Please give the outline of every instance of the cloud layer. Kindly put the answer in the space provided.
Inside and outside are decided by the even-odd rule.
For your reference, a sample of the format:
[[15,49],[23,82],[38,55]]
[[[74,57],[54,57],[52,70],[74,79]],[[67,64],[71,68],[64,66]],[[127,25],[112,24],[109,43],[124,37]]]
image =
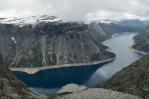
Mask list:
[[149,13],[149,0],[0,0],[0,17],[18,16],[22,16],[31,14],[38,15],[42,15],[44,14],[58,16],[64,19],[68,19],[74,21],[82,21],[98,19],[123,19],[127,18],[136,19],[136,18],[141,19],[149,19],[148,17]]

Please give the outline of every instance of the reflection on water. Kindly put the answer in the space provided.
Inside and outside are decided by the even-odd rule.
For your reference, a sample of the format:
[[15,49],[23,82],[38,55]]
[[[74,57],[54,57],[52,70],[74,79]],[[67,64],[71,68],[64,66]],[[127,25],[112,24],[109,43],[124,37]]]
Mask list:
[[80,85],[84,85],[88,87],[90,87],[102,82],[109,78],[116,72],[120,70],[124,67],[127,66],[136,60],[137,60],[142,57],[142,55],[138,53],[129,51],[128,48],[128,46],[132,45],[132,43],[131,38],[136,34],[124,34],[126,35],[121,35],[115,36],[115,38],[105,42],[105,45],[111,48],[112,49],[111,52],[114,52],[116,55],[116,60],[107,63],[89,66],[70,67],[54,69],[52,69],[40,71],[34,74],[29,74],[21,72],[14,72],[20,80],[22,80],[27,86],[31,88],[31,89],[44,94],[48,94],[55,93],[63,86],[70,83],[74,83]]

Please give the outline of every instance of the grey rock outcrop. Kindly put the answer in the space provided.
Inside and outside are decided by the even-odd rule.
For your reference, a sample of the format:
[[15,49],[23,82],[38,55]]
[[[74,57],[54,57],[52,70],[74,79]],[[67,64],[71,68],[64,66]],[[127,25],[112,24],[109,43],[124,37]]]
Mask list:
[[94,22],[90,24],[89,29],[91,34],[95,40],[97,40],[101,38],[99,37],[106,35],[106,34],[100,26],[95,22]]

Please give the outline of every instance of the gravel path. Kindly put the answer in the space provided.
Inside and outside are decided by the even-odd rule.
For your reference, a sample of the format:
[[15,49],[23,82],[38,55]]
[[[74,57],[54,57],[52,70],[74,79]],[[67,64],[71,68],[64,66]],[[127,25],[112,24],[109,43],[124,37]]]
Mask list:
[[106,89],[98,88],[92,88],[79,92],[67,95],[55,98],[56,99],[140,99],[142,98],[138,98],[137,96],[135,96],[128,94],[119,92]]

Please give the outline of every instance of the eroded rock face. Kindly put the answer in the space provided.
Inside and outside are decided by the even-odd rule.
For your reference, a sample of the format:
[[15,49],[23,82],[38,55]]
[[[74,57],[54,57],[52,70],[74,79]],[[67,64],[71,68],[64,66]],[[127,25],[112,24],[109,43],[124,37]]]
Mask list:
[[131,94],[136,95],[145,99],[149,99],[149,54],[145,55],[144,57],[128,66],[129,67],[126,67],[112,76],[111,78],[103,83],[96,86],[96,87],[100,87],[108,89],[116,90],[122,92],[123,92]]
[[38,24],[34,27],[31,26],[33,25],[27,25],[22,27],[14,26],[16,25],[11,25],[1,24],[0,27],[0,50],[2,54],[4,57],[6,64],[11,67],[38,67],[47,66],[60,65],[69,64],[90,63],[100,61],[111,58],[113,58],[115,55],[109,52],[106,52],[105,49],[106,47],[101,44],[101,41],[103,41],[103,38],[100,42],[96,41],[99,39],[100,41],[100,36],[101,36],[105,39],[106,39],[106,35],[102,29],[101,27],[94,23],[88,28],[88,25],[81,23],[60,23],[54,22],[52,23],[42,23]]
[[20,81],[17,79],[17,77],[5,66],[4,61],[2,56],[0,53],[0,99],[47,99],[47,96],[39,94],[28,89],[25,84],[24,84]]

